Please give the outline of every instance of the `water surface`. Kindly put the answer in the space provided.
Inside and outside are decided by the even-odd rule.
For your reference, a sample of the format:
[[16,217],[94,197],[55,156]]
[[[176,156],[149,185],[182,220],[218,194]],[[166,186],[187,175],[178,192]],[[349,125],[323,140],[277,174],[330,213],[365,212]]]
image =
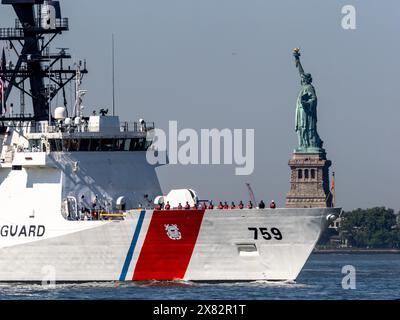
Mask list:
[[[11,299],[15,300],[26,299],[88,299],[92,300],[111,299],[169,299],[190,300],[194,299],[207,300],[221,299],[234,300],[317,299],[383,299],[387,300],[400,299],[400,254],[313,254],[303,269],[296,283],[276,282],[272,283],[261,281],[246,283],[203,283],[181,282],[143,282],[139,283],[123,282],[109,282],[69,284],[57,284],[55,288],[50,289],[37,284],[11,283],[0,283],[0,299]],[[355,266],[356,273],[356,290],[343,290],[342,285],[342,279],[346,275],[342,273],[342,268],[347,265]]]

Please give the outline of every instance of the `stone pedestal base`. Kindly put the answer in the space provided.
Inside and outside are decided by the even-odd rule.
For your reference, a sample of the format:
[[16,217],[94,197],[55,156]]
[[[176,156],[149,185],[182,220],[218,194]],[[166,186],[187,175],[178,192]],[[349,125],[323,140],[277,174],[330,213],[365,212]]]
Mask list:
[[332,207],[332,196],[330,192],[329,181],[329,168],[331,165],[331,161],[326,159],[326,155],[325,151],[320,153],[294,153],[293,158],[288,162],[291,169],[290,184],[290,190],[287,194],[286,201],[286,208],[301,208],[324,207]]

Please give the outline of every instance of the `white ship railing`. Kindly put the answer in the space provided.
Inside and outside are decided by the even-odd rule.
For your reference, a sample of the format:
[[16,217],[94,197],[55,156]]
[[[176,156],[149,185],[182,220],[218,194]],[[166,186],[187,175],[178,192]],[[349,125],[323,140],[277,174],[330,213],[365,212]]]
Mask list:
[[[51,122],[50,127],[47,122],[12,122],[8,123],[7,127],[12,128],[16,128],[21,129],[25,132],[30,133],[57,133],[61,132],[72,133],[77,133],[81,132],[85,133],[96,132],[102,132],[90,130],[87,120],[78,125],[74,124],[67,125],[57,122]],[[147,132],[153,130],[155,126],[154,122],[139,123],[137,122],[120,122],[120,132],[131,132],[142,133]]]

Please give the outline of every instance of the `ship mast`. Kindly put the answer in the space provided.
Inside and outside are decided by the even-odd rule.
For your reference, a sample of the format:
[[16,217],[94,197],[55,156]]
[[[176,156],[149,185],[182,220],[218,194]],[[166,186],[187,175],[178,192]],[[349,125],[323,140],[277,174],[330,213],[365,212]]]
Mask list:
[[[4,95],[4,99],[6,104],[13,88],[19,90],[24,97],[28,96],[32,101],[33,115],[22,113],[14,117],[2,117],[3,121],[16,120],[30,120],[39,121],[51,119],[51,112],[50,108],[51,102],[61,90],[64,96],[64,105],[66,104],[65,91],[65,86],[77,77],[75,68],[65,67],[64,61],[72,57],[66,52],[67,48],[62,48],[56,53],[50,53],[49,46],[56,37],[69,30],[68,18],[61,17],[60,1],[32,0],[2,0],[3,5],[12,5],[17,17],[14,28],[0,28],[0,40],[7,41],[17,57],[15,65],[11,64],[0,71],[1,76],[8,85]],[[84,68],[80,70],[81,75],[88,73],[85,62]],[[26,90],[25,81],[29,82],[30,90]]]
[[112,34],[112,116],[115,116],[115,53],[114,38],[114,34]]

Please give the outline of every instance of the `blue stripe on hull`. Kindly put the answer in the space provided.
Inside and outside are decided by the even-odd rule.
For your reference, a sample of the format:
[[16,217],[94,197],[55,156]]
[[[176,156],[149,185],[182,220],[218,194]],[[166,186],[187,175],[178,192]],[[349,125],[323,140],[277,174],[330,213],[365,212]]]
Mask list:
[[145,211],[141,211],[135,231],[125,260],[119,279],[121,281],[125,281],[127,272],[128,272],[129,266],[131,262],[133,255],[137,242],[141,229],[145,215]]

